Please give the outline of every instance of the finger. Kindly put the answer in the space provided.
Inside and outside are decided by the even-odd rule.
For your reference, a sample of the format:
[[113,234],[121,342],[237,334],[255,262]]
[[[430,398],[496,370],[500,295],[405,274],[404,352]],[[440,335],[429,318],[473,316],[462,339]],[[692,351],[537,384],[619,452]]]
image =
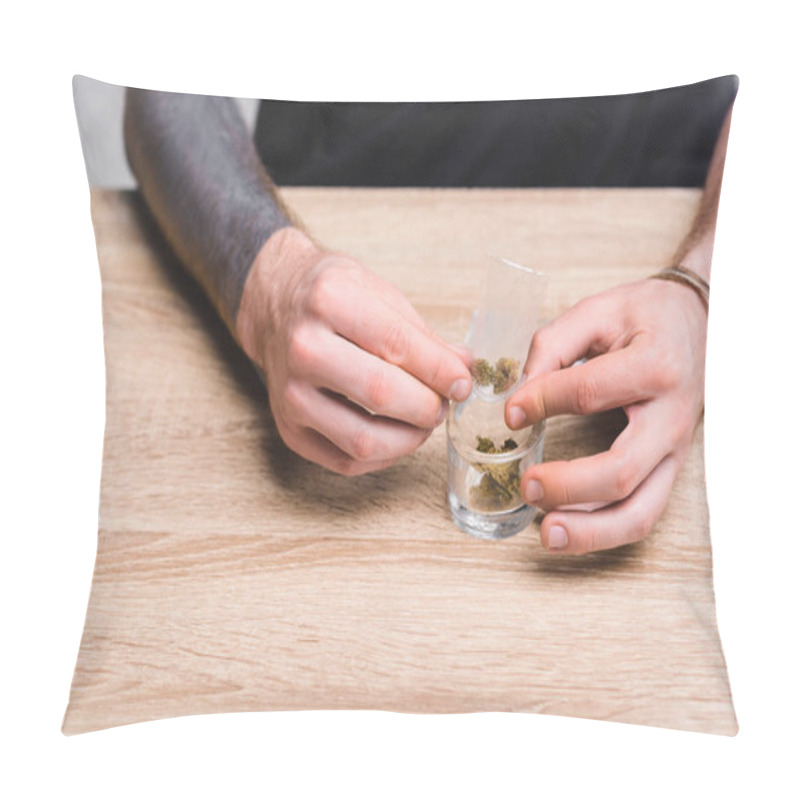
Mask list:
[[327,319],[337,333],[380,359],[405,371],[442,396],[459,401],[466,400],[471,389],[470,371],[453,349],[428,329],[412,323],[394,307],[363,287],[356,286],[350,288],[345,299],[327,309]]
[[596,296],[580,301],[547,325],[539,329],[534,335],[525,368],[523,373],[530,378],[567,367],[588,354],[607,351],[619,335],[613,316],[602,312],[602,299]]
[[576,555],[613,548],[643,539],[655,524],[663,512],[668,500],[671,488],[678,470],[678,461],[672,456],[667,456],[654,470],[632,495],[623,501],[593,512],[568,511],[553,511],[545,516],[541,525],[541,538],[543,545],[552,551]]
[[605,505],[622,500],[632,494],[671,450],[673,445],[666,404],[650,403],[629,409],[629,422],[608,451],[570,461],[552,461],[534,465],[527,469],[522,477],[521,490],[525,501],[546,510],[583,504],[596,504]]
[[418,428],[433,429],[443,420],[446,412],[446,403],[441,396],[405,371],[360,348],[350,341],[326,331],[312,331],[305,330],[297,333],[293,342],[292,362],[297,376],[310,382],[315,386],[346,397],[371,413],[403,422]]
[[331,396],[308,385],[293,392],[293,406],[299,423],[315,430],[347,455],[359,462],[381,462],[393,461],[416,450],[429,437],[431,430],[422,429],[389,419],[372,415],[341,397]]
[[296,428],[291,433],[284,429],[279,431],[283,440],[290,449],[303,458],[338,474],[349,476],[354,476],[384,469],[395,463],[395,459],[383,461],[358,461],[340,449],[317,431],[311,428]]
[[608,353],[581,364],[532,378],[522,385],[506,403],[506,423],[514,430],[559,414],[593,414],[653,398],[662,382],[655,370],[647,368],[645,355],[635,340],[623,349]]
[[428,324],[402,291],[393,284],[369,271],[365,285],[372,291],[374,295],[379,297],[411,323],[425,331],[430,331]]
[[473,361],[474,357],[471,350],[464,345],[448,342],[447,345],[468,368]]

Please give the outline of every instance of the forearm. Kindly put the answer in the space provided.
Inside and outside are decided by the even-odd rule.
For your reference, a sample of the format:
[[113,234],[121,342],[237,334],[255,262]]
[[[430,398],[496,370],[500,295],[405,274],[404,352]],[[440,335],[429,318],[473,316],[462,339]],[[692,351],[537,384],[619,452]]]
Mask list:
[[674,256],[673,264],[693,270],[708,281],[710,276],[715,230],[732,111],[732,107],[728,112],[720,130],[709,168],[699,208],[691,229]]
[[281,204],[232,99],[130,89],[127,93],[124,124],[125,143],[129,162],[149,207],[178,257],[201,284],[231,331],[235,333],[237,314],[245,281],[259,250],[273,233],[291,224],[289,213]]

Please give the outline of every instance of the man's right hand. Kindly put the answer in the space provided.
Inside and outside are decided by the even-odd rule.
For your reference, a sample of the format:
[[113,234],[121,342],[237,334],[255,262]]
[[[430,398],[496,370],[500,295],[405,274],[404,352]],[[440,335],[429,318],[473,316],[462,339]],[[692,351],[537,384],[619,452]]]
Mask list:
[[279,433],[289,447],[303,457],[341,474],[354,475],[385,468],[421,445],[446,415],[449,400],[464,401],[472,387],[468,366],[456,350],[434,335],[401,292],[348,256],[322,251],[299,228],[287,227],[274,233],[260,250],[246,281],[236,323],[236,334],[246,354],[264,371],[270,404]]

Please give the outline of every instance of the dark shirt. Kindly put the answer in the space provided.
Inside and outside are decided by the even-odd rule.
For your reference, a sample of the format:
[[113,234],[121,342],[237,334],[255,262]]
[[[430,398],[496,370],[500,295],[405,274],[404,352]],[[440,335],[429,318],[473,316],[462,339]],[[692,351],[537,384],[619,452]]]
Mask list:
[[667,186],[702,187],[719,131],[738,89],[738,77],[726,76],[690,85],[628,95],[536,100],[416,103],[323,103],[264,100],[260,104],[255,136],[257,150],[277,185],[468,187],[617,187]]

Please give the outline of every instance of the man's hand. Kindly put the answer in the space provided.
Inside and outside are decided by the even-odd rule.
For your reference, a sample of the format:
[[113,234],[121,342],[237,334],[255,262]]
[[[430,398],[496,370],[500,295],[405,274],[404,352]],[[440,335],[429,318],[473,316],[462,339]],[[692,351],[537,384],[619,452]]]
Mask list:
[[547,511],[541,526],[542,541],[549,549],[574,554],[610,548],[642,539],[661,516],[676,474],[685,460],[703,406],[707,311],[701,299],[687,286],[660,280],[646,280],[625,285],[586,299],[535,334],[525,370],[529,380],[506,402],[506,421],[512,429],[560,414],[590,414],[622,406],[629,422],[608,451],[568,462],[552,462],[531,466],[522,477],[521,489],[525,500]]
[[354,475],[384,468],[419,447],[446,415],[449,399],[460,401],[468,396],[472,385],[468,368],[456,351],[433,334],[400,291],[348,256],[321,251],[301,230],[289,226],[272,235],[260,251],[245,284],[236,324],[236,335],[248,355],[265,374],[271,409],[279,432],[285,443],[298,454],[338,473]]

